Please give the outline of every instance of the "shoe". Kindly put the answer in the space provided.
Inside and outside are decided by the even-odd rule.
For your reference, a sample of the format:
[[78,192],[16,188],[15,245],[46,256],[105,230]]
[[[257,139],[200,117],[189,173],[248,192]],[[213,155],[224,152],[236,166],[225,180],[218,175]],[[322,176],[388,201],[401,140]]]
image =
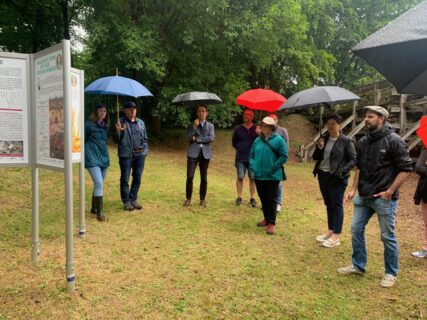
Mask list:
[[263,227],[267,226],[267,224],[266,220],[261,220],[263,221],[259,221],[257,224],[258,227]]
[[394,286],[397,281],[397,276],[394,276],[390,274],[385,274],[384,278],[381,280],[380,285],[380,286],[385,287],[385,288]]
[[273,235],[275,232],[275,226],[272,224],[267,224],[266,233],[270,235]]
[[363,271],[360,270],[355,267],[356,266],[351,265],[349,266],[337,269],[337,271],[341,274],[346,274],[344,275],[351,274],[363,274]]
[[282,211],[282,205],[278,204],[276,206],[276,213],[278,213]]
[[191,202],[191,200],[190,199],[186,199],[183,205],[183,207],[187,207],[190,206]]
[[133,205],[132,205],[130,201],[126,201],[124,204],[124,209],[130,211],[134,210],[135,209]]
[[204,208],[206,208],[206,201],[204,200],[200,200],[200,206]]
[[131,204],[135,209],[139,210],[143,209],[142,205],[139,204],[137,200],[133,200],[132,202],[131,200]]
[[419,258],[427,258],[427,250],[422,249],[418,251],[412,252],[412,256]]
[[238,197],[235,202],[235,205],[238,206],[242,204],[242,198],[240,197]]
[[257,204],[255,199],[253,198],[250,199],[250,204],[252,208],[256,208]]
[[326,247],[327,248],[331,248],[339,246],[341,244],[339,239],[335,240],[335,241],[330,238],[328,239],[323,242],[322,241],[322,246]]
[[316,241],[318,242],[322,242],[321,243],[327,240],[328,240],[328,236],[324,234],[322,235],[320,235],[316,237]]

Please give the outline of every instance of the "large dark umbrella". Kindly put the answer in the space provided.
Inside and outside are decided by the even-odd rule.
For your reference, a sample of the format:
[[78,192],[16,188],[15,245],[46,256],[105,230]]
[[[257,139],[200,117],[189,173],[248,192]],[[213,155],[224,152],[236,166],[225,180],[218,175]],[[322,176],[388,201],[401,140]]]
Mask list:
[[358,44],[352,51],[371,65],[389,81],[395,86],[398,92],[403,93],[427,95],[427,1],[424,1],[419,4],[394,20]]
[[216,94],[207,92],[199,92],[193,91],[195,92],[189,92],[177,95],[170,104],[175,105],[188,105],[205,104],[209,105],[210,104],[217,104],[222,103],[222,101]]
[[[285,109],[300,108],[315,107],[319,107],[319,109],[321,105],[329,105],[348,102],[359,100],[362,99],[353,93],[343,88],[334,86],[318,86],[298,92],[293,95],[283,104],[279,107],[279,111]],[[323,130],[322,129],[322,113],[320,113],[319,126],[319,131]]]

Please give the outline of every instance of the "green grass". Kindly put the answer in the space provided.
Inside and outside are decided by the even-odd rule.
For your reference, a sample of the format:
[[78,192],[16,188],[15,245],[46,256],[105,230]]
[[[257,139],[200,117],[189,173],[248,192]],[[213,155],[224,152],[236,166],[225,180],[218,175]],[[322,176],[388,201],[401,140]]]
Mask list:
[[[374,218],[367,228],[369,262],[366,275],[362,277],[337,275],[336,269],[351,262],[351,238],[349,232],[352,208],[347,206],[342,247],[331,249],[321,248],[314,239],[326,226],[325,212],[317,183],[311,174],[312,164],[291,163],[287,166],[288,180],[284,187],[284,211],[278,218],[276,236],[266,236],[264,229],[254,226],[261,217],[261,211],[250,207],[245,183],[245,203],[239,208],[235,207],[235,175],[233,151],[229,145],[230,131],[219,131],[209,171],[208,208],[202,210],[195,200],[190,208],[184,208],[186,159],[185,142],[170,135],[163,147],[153,148],[147,160],[140,194],[144,211],[124,212],[119,196],[119,168],[114,145],[110,149],[111,161],[105,188],[107,223],[99,223],[87,212],[87,238],[78,238],[77,200],[75,206],[75,249],[76,291],[70,295],[65,289],[65,256],[63,179],[60,173],[40,169],[41,256],[39,266],[31,264],[31,174],[29,169],[0,169],[0,319],[261,319],[416,319],[427,315],[427,261],[411,259],[409,253],[421,243],[421,219],[414,205],[400,206],[397,225],[400,248],[400,277],[397,285],[390,289],[380,288],[379,282],[383,274],[382,245],[379,239],[378,224]],[[86,192],[88,200],[92,188],[90,178],[86,176]],[[199,177],[197,173],[194,194],[197,201]],[[404,193],[413,193],[413,185],[408,183]]]

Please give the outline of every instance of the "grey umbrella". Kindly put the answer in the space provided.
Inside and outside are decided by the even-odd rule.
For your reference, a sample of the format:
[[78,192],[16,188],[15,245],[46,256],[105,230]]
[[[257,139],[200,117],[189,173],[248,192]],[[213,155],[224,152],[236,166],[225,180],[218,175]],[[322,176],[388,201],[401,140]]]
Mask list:
[[171,103],[173,105],[194,105],[199,103],[200,104],[217,104],[222,103],[222,101],[216,94],[207,92],[188,92],[186,93],[180,94],[175,97]]
[[407,93],[427,95],[427,1],[423,1],[382,28],[358,44],[352,51],[371,65],[396,87],[397,91],[401,93]]
[[[279,107],[279,111],[286,109],[299,108],[315,107],[319,107],[323,104],[328,105],[348,102],[362,99],[353,93],[343,88],[335,86],[318,86],[298,92],[293,95],[283,104]],[[320,109],[319,126],[319,131],[323,130],[322,129],[322,112]]]
[[342,103],[358,100],[360,100],[360,97],[349,91],[343,88],[334,86],[318,86],[298,92],[293,95],[283,104],[278,109],[281,110],[295,108],[300,108],[320,106],[321,104],[325,104],[329,105],[333,104]]

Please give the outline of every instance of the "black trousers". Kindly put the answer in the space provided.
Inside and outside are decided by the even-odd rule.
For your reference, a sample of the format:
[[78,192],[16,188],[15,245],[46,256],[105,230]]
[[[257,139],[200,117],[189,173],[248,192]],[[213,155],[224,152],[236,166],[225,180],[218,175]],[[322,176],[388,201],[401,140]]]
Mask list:
[[328,230],[332,230],[336,234],[341,234],[344,216],[344,212],[343,203],[344,193],[348,183],[348,178],[344,180],[334,177],[331,173],[327,172],[319,171],[318,174],[318,178],[320,190],[327,210]]
[[264,216],[264,218],[268,224],[272,224],[275,225],[276,217],[276,206],[277,202],[276,202],[278,190],[279,181],[273,180],[259,180],[255,179],[255,181],[257,192],[262,204],[262,208]]
[[199,157],[195,158],[187,157],[187,169],[186,192],[186,199],[191,199],[193,190],[193,181],[197,164],[199,164],[200,174],[201,178],[200,187],[200,200],[205,200],[207,192],[207,172],[210,160],[204,158],[202,152],[200,152]]

